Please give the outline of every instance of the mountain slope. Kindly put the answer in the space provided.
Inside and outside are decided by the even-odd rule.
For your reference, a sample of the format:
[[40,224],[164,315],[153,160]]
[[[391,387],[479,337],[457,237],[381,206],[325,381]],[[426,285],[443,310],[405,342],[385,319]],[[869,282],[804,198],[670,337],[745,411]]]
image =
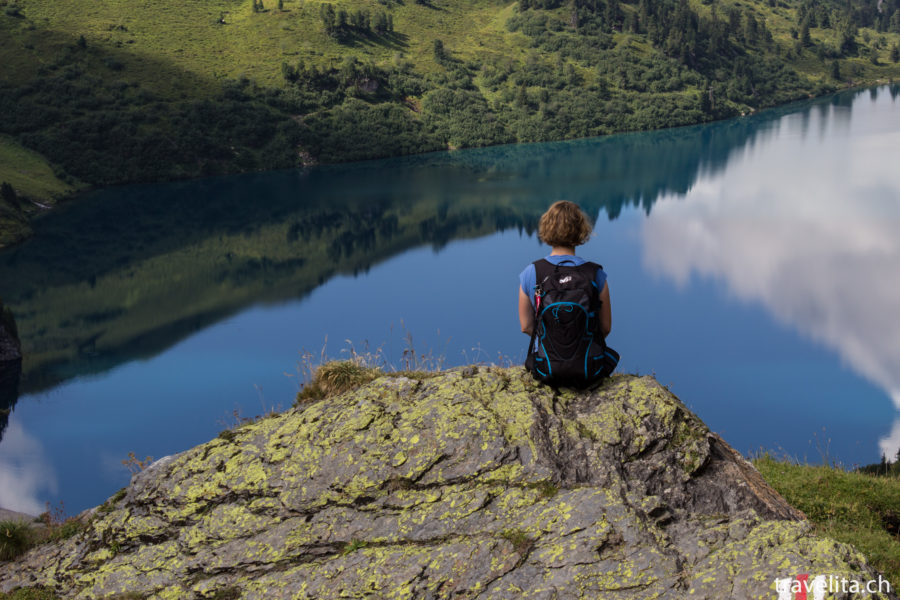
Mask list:
[[[833,3],[829,0],[710,1],[528,0],[505,4],[487,0],[292,0],[130,3],[123,0],[41,2],[37,0],[1,0],[0,7],[0,131],[48,159],[67,183],[98,186],[137,181],[154,181],[504,143],[564,139],[688,124],[737,115],[804,97],[900,74],[900,0],[869,2]],[[20,195],[41,195],[40,190],[18,190]]]

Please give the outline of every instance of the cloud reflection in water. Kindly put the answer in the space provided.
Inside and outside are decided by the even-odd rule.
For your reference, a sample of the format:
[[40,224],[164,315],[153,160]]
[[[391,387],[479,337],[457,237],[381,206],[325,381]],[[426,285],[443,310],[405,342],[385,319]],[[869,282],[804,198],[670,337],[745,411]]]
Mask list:
[[[896,166],[896,148],[900,147],[900,133],[886,131],[885,118],[895,124],[900,116],[887,97],[879,102],[884,107],[863,115],[806,113],[784,120],[774,138],[780,138],[777,144],[764,140],[732,158],[726,170],[700,179],[684,198],[662,197],[642,226],[645,266],[683,286],[693,274],[724,281],[731,293],[742,300],[760,303],[780,321],[833,350],[859,374],[883,388],[900,410],[900,319],[896,318],[900,299],[900,170]],[[880,450],[892,458],[900,446],[900,419],[896,420],[890,433],[879,439]],[[829,135],[846,138],[846,144],[818,144],[820,136],[809,135],[810,119],[819,128],[833,129]]]
[[17,420],[12,419],[4,435],[3,443],[0,447],[0,507],[35,515],[45,511],[45,503],[39,499],[43,496],[52,495],[57,493],[57,481],[55,471],[47,459],[43,447],[39,441],[28,434]]

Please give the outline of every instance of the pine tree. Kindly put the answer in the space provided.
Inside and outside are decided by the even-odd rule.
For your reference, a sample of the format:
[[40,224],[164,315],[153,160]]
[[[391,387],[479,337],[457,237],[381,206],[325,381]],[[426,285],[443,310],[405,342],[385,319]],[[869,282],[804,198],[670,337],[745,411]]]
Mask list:
[[706,87],[700,91],[699,104],[700,102],[700,110],[705,114],[710,114],[712,110],[712,106],[710,96],[712,91],[707,87]]
[[809,20],[804,20],[801,25],[800,38],[799,38],[802,45],[805,47],[812,45],[812,40],[811,38]]
[[897,63],[900,59],[900,47],[895,43],[891,48],[889,57],[892,62]]
[[840,80],[841,78],[840,66],[837,60],[833,60],[831,67],[831,77],[836,80]]
[[334,9],[331,4],[322,4],[320,10],[320,14],[326,34],[333,36],[336,30],[336,17]]
[[373,28],[375,33],[379,35],[384,35],[388,30],[388,24],[387,15],[383,11],[379,11],[376,15],[374,20],[374,24]]
[[855,54],[857,50],[857,44],[855,38],[856,29],[852,24],[847,23],[841,28],[840,38],[839,51],[842,56],[846,56]]
[[435,60],[440,63],[444,61],[447,57],[445,49],[442,40],[436,38],[433,43],[433,51]]

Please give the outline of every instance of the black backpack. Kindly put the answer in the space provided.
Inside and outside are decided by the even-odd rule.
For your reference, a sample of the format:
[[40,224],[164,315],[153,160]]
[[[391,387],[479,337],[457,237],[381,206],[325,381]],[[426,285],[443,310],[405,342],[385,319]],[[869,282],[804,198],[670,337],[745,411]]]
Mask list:
[[584,387],[612,373],[619,359],[619,354],[606,346],[600,325],[600,292],[596,283],[597,271],[603,268],[596,263],[586,262],[580,265],[555,265],[544,259],[535,261],[536,283],[534,294],[535,308],[535,321],[525,365],[537,380],[555,386]]

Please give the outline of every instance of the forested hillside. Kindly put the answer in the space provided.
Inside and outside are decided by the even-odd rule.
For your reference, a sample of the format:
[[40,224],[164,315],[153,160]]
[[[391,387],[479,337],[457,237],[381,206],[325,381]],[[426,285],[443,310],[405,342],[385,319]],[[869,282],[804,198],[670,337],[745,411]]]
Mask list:
[[674,126],[733,116],[846,86],[890,78],[900,72],[900,0],[519,0],[511,3],[492,0],[162,0],[148,4],[113,0],[0,0],[0,145],[0,177],[6,184],[0,202],[0,229],[23,228],[34,201],[47,202],[82,186],[163,180],[504,143],[553,140]]

